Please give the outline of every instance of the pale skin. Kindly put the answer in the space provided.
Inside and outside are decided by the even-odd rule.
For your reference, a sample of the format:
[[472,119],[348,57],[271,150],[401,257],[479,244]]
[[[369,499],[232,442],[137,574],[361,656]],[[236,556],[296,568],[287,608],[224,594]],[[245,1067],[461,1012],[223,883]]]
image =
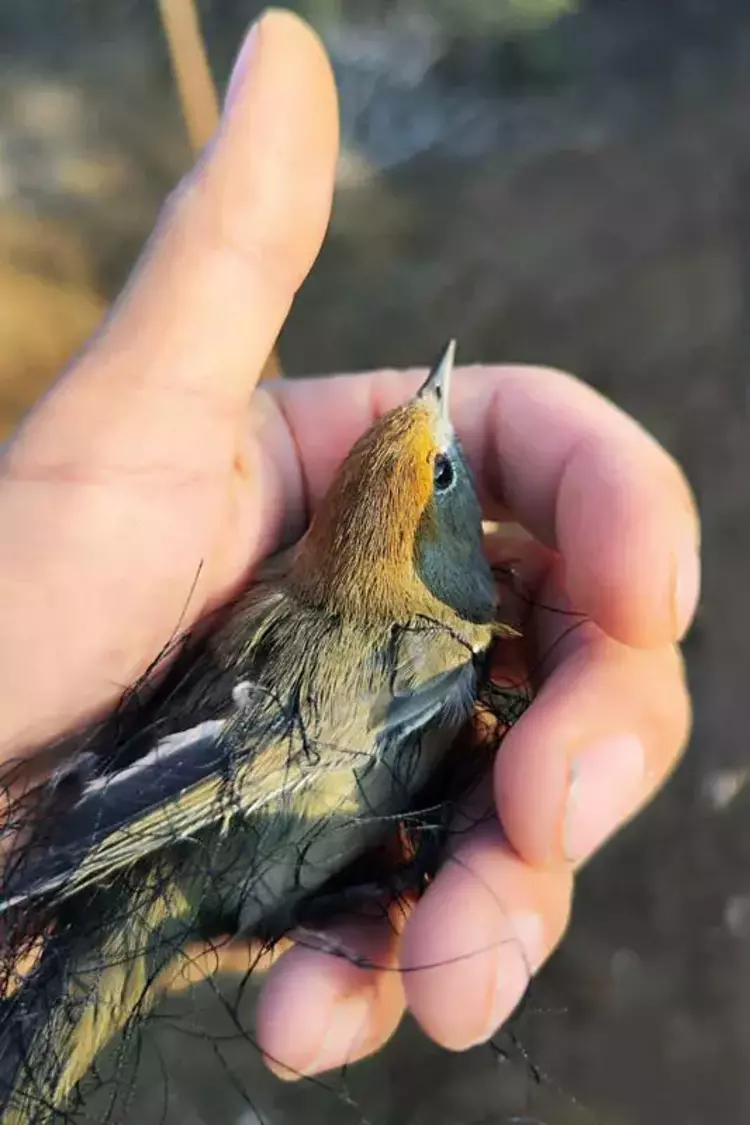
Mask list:
[[[107,323],[20,428],[0,465],[0,750],[9,758],[116,700],[119,691],[145,669],[174,631],[238,586],[265,555],[297,538],[343,456],[375,416],[409,396],[425,372],[390,372],[255,385],[295,295],[319,250],[329,216],[338,146],[337,102],[329,63],[316,37],[294,16],[272,11],[238,57],[221,129],[199,165],[169,200],[154,236]],[[572,377],[549,370],[498,366],[457,372],[452,412],[482,492],[488,518],[513,516],[542,544],[526,573],[544,602],[583,611],[590,621],[554,650],[539,697],[502,745],[491,780],[499,820],[468,837],[399,929],[346,928],[346,942],[408,972],[368,972],[297,944],[268,973],[258,1012],[257,1039],[273,1068],[293,1074],[322,1072],[373,1052],[390,1036],[407,1006],[431,1038],[457,1051],[489,1037],[516,1006],[529,978],[559,942],[567,923],[575,870],[653,795],[674,767],[689,734],[690,708],[677,644],[690,624],[699,592],[698,523],[692,495],[678,466],[634,422]],[[561,628],[559,614],[538,618],[538,645],[547,650]]]

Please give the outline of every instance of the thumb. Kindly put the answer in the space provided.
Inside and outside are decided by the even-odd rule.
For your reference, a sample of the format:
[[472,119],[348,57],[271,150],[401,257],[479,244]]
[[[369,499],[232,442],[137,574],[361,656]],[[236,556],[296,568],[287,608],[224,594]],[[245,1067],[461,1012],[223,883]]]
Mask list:
[[[300,19],[282,12],[270,12],[254,27],[239,56],[220,129],[200,162],[173,195],[126,290],[92,342],[27,419],[0,457],[0,756],[35,745],[111,701],[146,669],[178,627],[189,623],[212,595],[238,578],[227,574],[229,527],[237,516],[238,483],[248,477],[239,455],[245,447],[247,402],[296,292],[318,252],[329,217],[337,152],[337,109],[333,77],[322,44]],[[244,567],[259,539],[263,505],[257,502],[242,524]]]
[[201,160],[168,200],[144,256],[120,299],[94,341],[28,419],[12,451],[17,470],[31,463],[34,470],[74,465],[120,468],[178,464],[183,472],[195,461],[232,456],[226,427],[236,428],[298,290],[318,254],[329,219],[338,149],[338,115],[334,79],[323,46],[308,26],[292,13],[271,10],[253,26],[235,63],[221,125]]

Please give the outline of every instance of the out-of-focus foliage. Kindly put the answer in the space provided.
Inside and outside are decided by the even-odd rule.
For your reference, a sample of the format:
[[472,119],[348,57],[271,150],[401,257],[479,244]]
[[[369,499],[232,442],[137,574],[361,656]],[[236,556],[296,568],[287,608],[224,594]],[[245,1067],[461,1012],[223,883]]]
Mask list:
[[484,27],[509,32],[537,27],[576,9],[579,0],[471,0],[465,3],[460,0],[435,0],[426,6],[442,21],[459,29],[479,30]]
[[324,23],[339,23],[345,18],[361,14],[371,18],[386,17],[394,11],[406,13],[417,19],[432,20],[445,30],[458,34],[475,34],[484,31],[514,34],[521,31],[540,27],[577,8],[581,0],[414,0],[407,4],[397,4],[384,0],[373,2],[338,0],[303,0],[301,7],[312,20]]
[[[398,0],[290,0],[288,6],[297,8],[315,23],[328,22],[340,23],[365,18],[373,20],[386,19],[395,14],[433,20],[446,30],[469,34],[485,31],[514,33],[519,30],[540,26],[578,8],[584,0]],[[123,0],[115,5],[102,5],[100,0],[73,0],[59,9],[54,24],[65,23],[72,29],[77,26],[100,27],[110,31],[117,26],[125,28],[152,22],[153,14],[148,11],[149,5],[138,0]],[[0,7],[0,32],[38,34],[50,27],[50,0],[24,0],[24,4],[5,4]],[[228,19],[247,19],[249,5],[239,0],[197,0],[202,15],[209,13]]]

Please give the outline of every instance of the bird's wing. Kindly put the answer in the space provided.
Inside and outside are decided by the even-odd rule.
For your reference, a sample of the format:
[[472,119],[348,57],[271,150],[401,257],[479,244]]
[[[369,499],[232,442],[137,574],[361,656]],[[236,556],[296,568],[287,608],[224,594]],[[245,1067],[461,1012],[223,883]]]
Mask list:
[[401,636],[391,656],[389,687],[347,709],[367,721],[331,734],[330,740],[312,745],[281,704],[252,682],[232,680],[221,689],[222,706],[214,695],[209,719],[199,709],[197,722],[184,729],[171,729],[146,752],[122,768],[81,778],[79,795],[57,818],[40,814],[30,843],[10,856],[0,882],[0,914],[28,901],[58,902],[90,886],[107,881],[144,858],[196,838],[210,826],[229,826],[234,819],[272,808],[282,811],[301,789],[307,792],[297,808],[343,810],[356,786],[353,775],[369,763],[376,744],[403,745],[416,732],[440,722],[442,716],[456,709],[463,714],[473,692],[473,672],[464,650],[435,649],[434,639],[418,632]]
[[243,721],[241,706],[236,713],[221,719],[205,720],[189,729],[165,736],[152,750],[125,769],[83,782],[80,796],[56,822],[48,823],[40,816],[40,828],[29,844],[10,857],[0,886],[0,914],[21,903],[42,897],[58,900],[107,879],[149,855],[195,837],[206,828],[282,799],[305,780],[304,759],[292,757],[285,738],[278,738],[278,730],[256,728],[250,736]]
[[[284,734],[289,725],[280,703],[236,678],[249,657],[241,650],[255,629],[271,618],[284,600],[278,589],[260,586],[243,596],[241,629],[232,615],[225,643],[235,648],[217,661],[212,636],[188,636],[174,659],[167,652],[168,665],[153,687],[146,681],[127,694],[120,708],[92,733],[84,732],[79,742],[84,751],[65,764],[62,797],[58,778],[39,792],[39,800],[26,818],[8,817],[21,823],[22,838],[6,858],[0,877],[0,915],[12,906],[40,896],[67,897],[86,886],[102,880],[146,856],[188,838],[227,815],[227,802],[259,800],[270,786],[261,784],[262,773],[272,772],[286,752]],[[244,761],[245,776],[250,764],[257,787],[253,796],[246,787],[230,784]],[[276,787],[293,784],[293,769]]]
[[463,720],[471,708],[476,688],[474,654],[468,644],[439,624],[417,622],[394,631],[390,660],[390,674],[371,711],[370,726],[385,737],[399,730],[403,734],[424,729],[439,722],[449,725]]

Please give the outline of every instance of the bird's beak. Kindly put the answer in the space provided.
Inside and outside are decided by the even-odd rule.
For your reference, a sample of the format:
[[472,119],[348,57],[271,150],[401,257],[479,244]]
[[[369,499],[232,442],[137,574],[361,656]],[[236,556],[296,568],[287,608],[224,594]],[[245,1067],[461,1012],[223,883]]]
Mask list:
[[450,381],[454,364],[456,341],[452,338],[445,346],[439,358],[433,367],[427,379],[417,394],[418,398],[432,397],[438,404],[441,420],[446,426],[450,426],[449,403]]

